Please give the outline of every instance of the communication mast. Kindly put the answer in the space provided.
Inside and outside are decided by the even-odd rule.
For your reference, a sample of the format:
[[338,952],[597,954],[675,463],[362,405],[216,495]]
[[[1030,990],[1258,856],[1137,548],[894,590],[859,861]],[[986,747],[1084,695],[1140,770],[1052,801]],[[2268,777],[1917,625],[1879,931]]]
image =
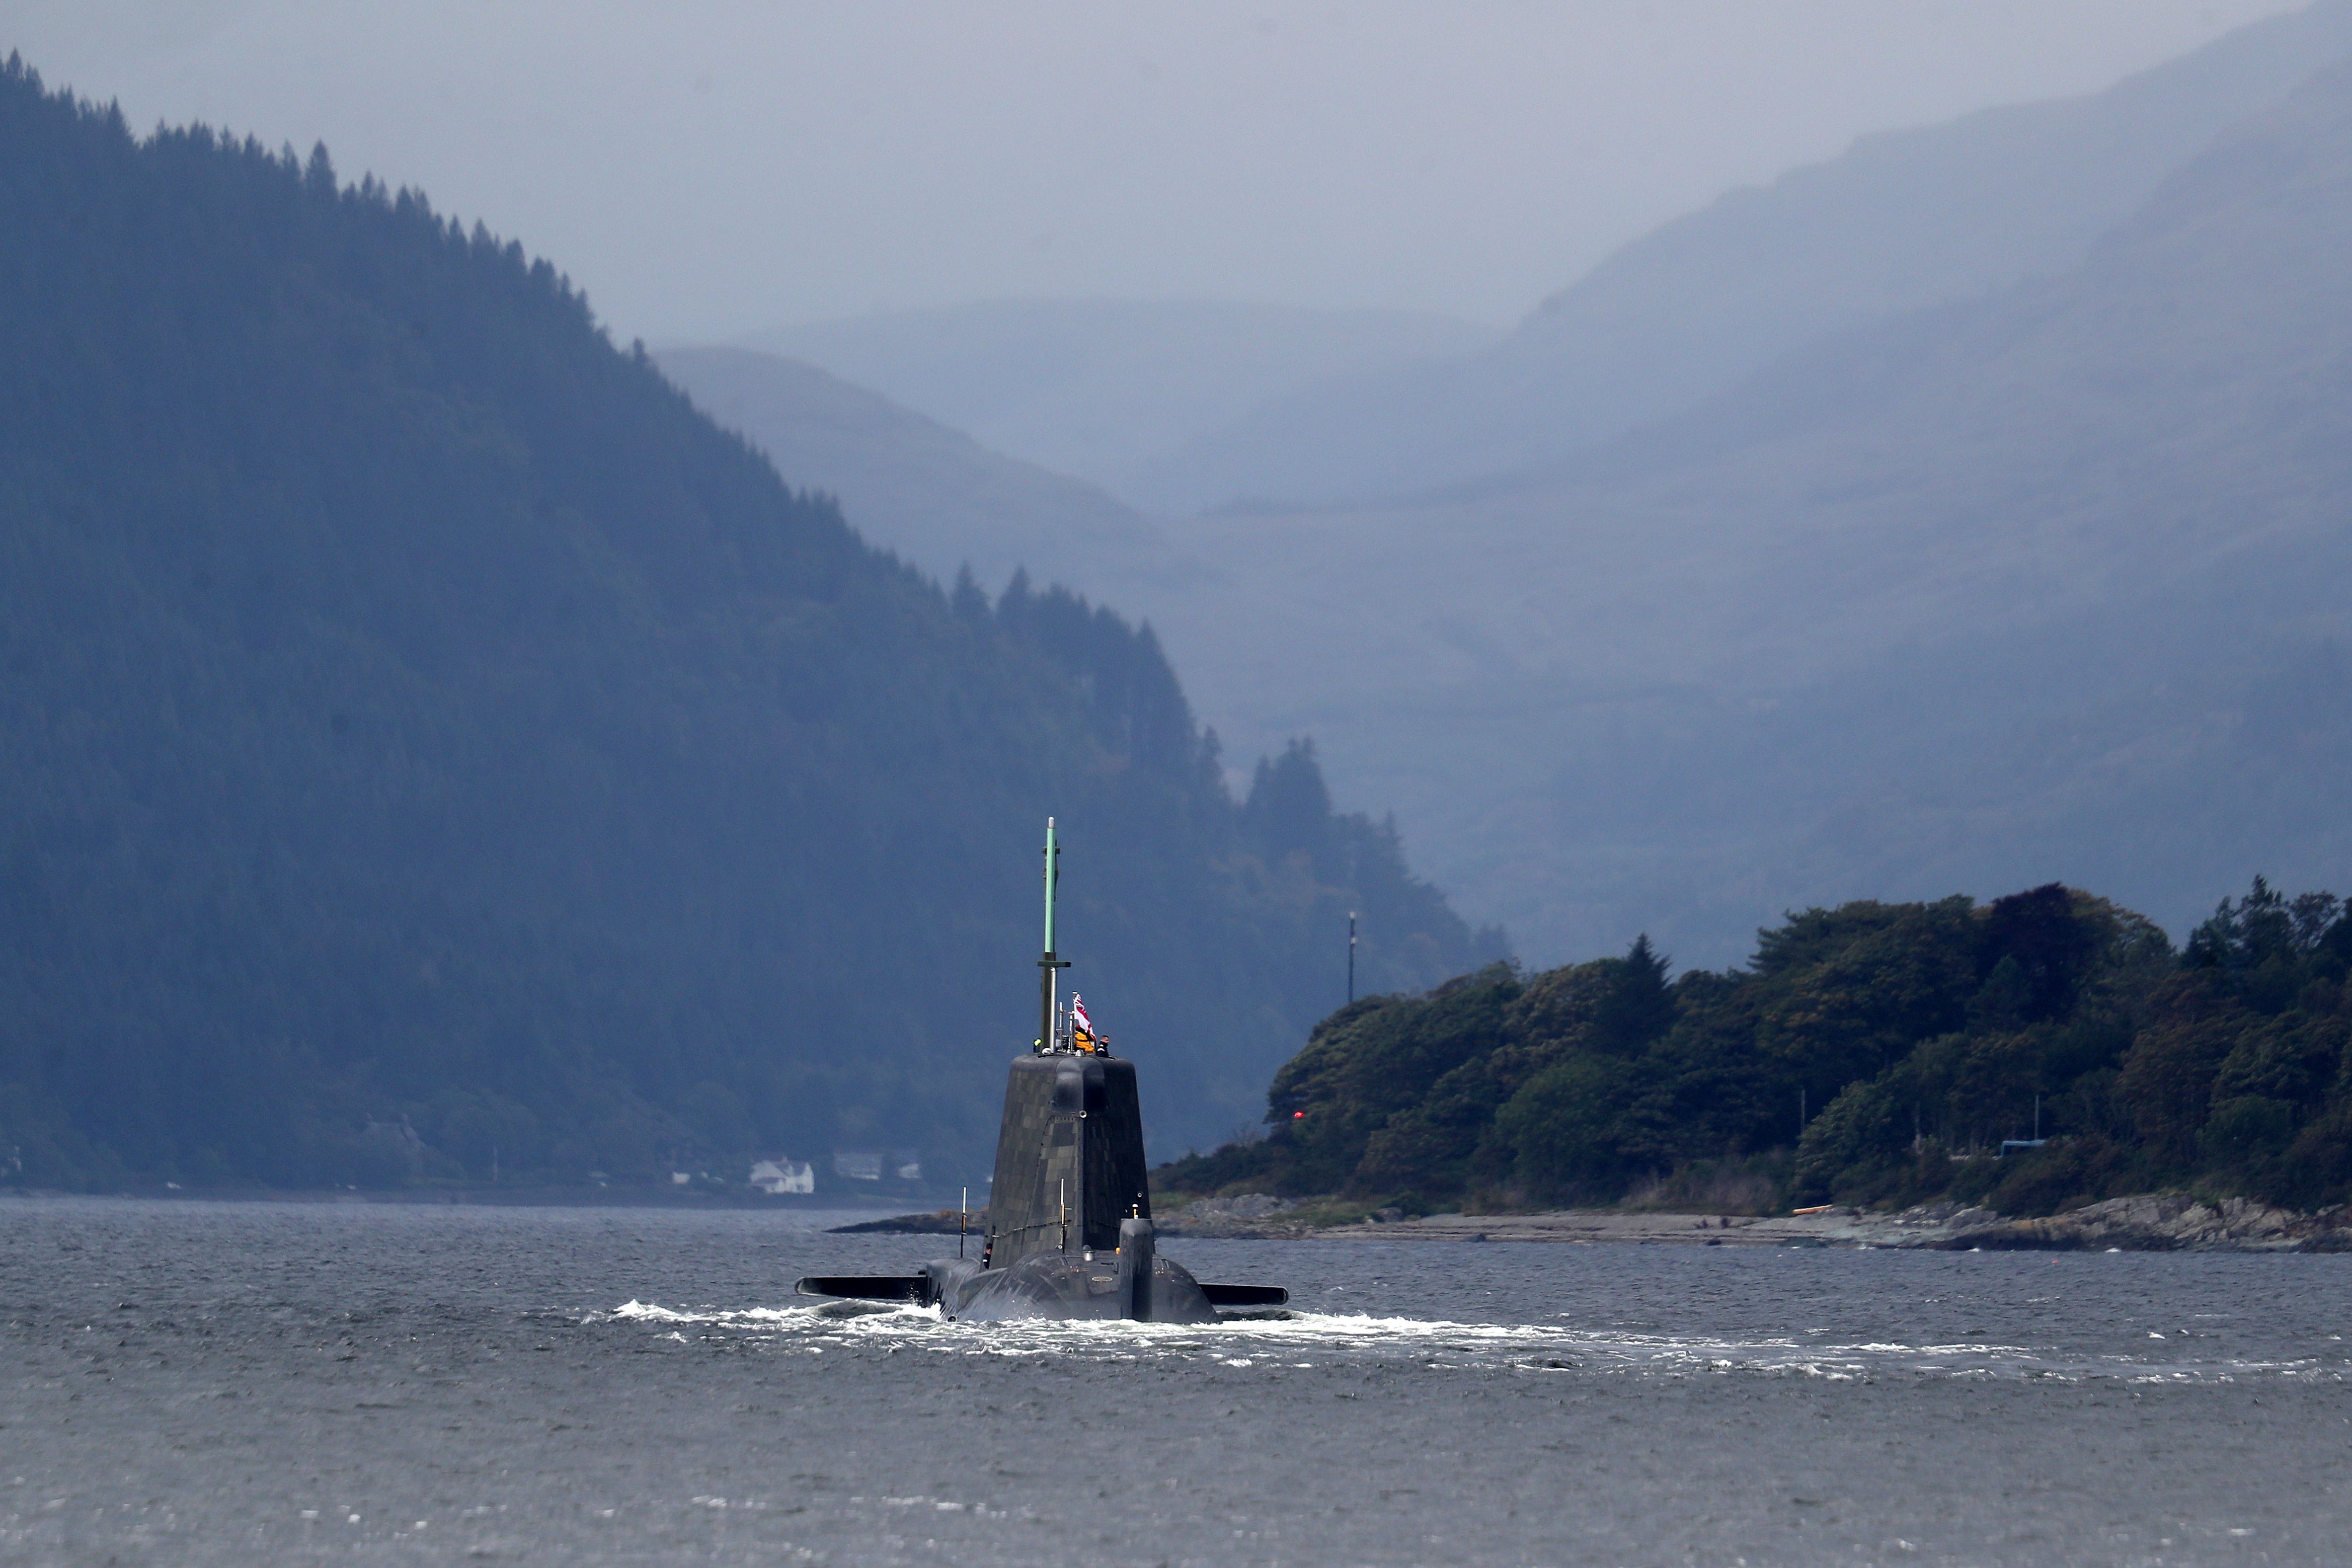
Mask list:
[[1041,1023],[1033,1050],[1042,1054],[1057,1048],[1057,970],[1070,966],[1066,961],[1058,960],[1055,949],[1055,909],[1058,868],[1058,851],[1054,817],[1048,817],[1044,855],[1045,917],[1043,954],[1039,962],[1041,970]]

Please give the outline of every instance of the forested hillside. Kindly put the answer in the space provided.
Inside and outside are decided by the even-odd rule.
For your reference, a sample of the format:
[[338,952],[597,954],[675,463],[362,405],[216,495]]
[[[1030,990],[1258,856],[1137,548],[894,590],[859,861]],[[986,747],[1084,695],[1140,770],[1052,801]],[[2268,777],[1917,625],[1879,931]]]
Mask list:
[[117,114],[50,94],[15,59],[0,74],[0,1140],[8,1180],[77,1185],[137,1177],[300,1184],[655,1173],[767,1152],[914,1147],[940,1178],[979,1168],[992,1142],[1003,1061],[1033,1033],[1038,837],[1048,812],[1066,828],[1066,946],[1099,1023],[1148,1069],[1154,1138],[1202,1141],[1248,1112],[1271,1068],[1340,991],[1346,910],[1363,910],[1372,985],[1420,986],[1500,952],[1407,874],[1392,832],[1330,811],[1310,751],[1281,757],[1238,804],[1151,634],[1055,589],[952,593],[864,543],[826,498],[797,490],[598,327],[582,296],[547,262],[434,213],[422,196],[196,128],[134,139]]
[[[1341,1194],[1412,1207],[1618,1200],[1637,1190],[1653,1201],[1739,1207],[1793,1202],[1907,1203],[1948,1194],[2028,1215],[2153,1187],[2188,1185],[2310,1207],[2352,1195],[2352,916],[2332,894],[2284,897],[2258,879],[2245,899],[2224,901],[2178,954],[2159,929],[2105,900],[2053,884],[1978,906],[1968,899],[1810,910],[1765,932],[1746,968],[1667,978],[1666,962],[1641,939],[1628,955],[1528,974],[1498,963],[1420,996],[1369,997],[1328,1017],[1269,1091],[1270,1136],[1180,1162],[1154,1176],[1170,1190]],[[2000,1152],[2005,1140],[2031,1141],[2038,1129],[2046,1144]]]

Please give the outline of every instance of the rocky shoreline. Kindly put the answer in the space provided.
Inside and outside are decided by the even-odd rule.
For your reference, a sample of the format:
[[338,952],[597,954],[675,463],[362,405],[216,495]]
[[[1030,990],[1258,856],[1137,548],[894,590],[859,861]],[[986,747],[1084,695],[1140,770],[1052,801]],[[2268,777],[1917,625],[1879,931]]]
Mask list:
[[2141,1194],[2104,1201],[2046,1218],[2011,1219],[1980,1207],[1942,1203],[1887,1215],[1835,1207],[1811,1214],[1763,1217],[1596,1210],[1485,1215],[1442,1214],[1407,1219],[1391,1210],[1350,1225],[1320,1224],[1316,1204],[1258,1194],[1192,1204],[1165,1215],[1159,1227],[1165,1236],[1296,1240],[1597,1243],[1877,1247],[1940,1250],[2058,1250],[2305,1252],[2352,1251],[2352,1205],[2306,1215],[2238,1197],[2210,1204],[2180,1194]]

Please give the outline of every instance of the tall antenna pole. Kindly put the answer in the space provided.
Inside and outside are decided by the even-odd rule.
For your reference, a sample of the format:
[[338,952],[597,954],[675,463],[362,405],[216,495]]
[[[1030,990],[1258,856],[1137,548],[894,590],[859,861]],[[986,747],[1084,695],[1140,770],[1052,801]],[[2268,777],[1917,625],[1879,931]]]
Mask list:
[[1041,1025],[1034,1048],[1040,1053],[1051,1048],[1055,1037],[1055,1018],[1057,996],[1057,970],[1069,964],[1055,958],[1054,925],[1055,891],[1058,873],[1058,848],[1054,818],[1048,817],[1044,855],[1045,914],[1044,952],[1041,960]]
[[1355,982],[1355,966],[1357,942],[1357,912],[1351,910],[1349,914],[1348,973],[1347,1000],[1352,1005]]

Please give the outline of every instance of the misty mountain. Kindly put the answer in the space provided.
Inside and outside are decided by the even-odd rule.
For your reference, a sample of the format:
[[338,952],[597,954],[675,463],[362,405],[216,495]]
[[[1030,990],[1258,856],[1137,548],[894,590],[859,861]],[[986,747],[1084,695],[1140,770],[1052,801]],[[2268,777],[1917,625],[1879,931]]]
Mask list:
[[1487,349],[1438,363],[1383,367],[1297,394],[1184,444],[1129,480],[1129,489],[1167,510],[1190,511],[1232,503],[1318,504],[1408,493],[1555,462],[1581,448],[1726,391],[1775,358],[1824,335],[1925,306],[1968,300],[2078,264],[2096,238],[2139,206],[2171,172],[2231,123],[2278,102],[2321,66],[2352,54],[2352,3],[2326,0],[2305,11],[2242,27],[2201,49],[2084,98],[1987,110],[1948,124],[1865,137],[1842,156],[1739,191],[1633,242],[1539,306],[1512,334]]
[[1051,812],[1065,828],[1065,940],[1098,1024],[1150,1074],[1151,1135],[1163,1151],[1214,1136],[1248,1114],[1269,1072],[1342,992],[1346,910],[1365,910],[1369,985],[1420,986],[1500,952],[1408,873],[1392,831],[1333,811],[1310,748],[1282,751],[1238,802],[1152,635],[1057,589],[941,590],[697,411],[641,352],[617,352],[552,265],[435,214],[423,197],[197,128],[135,140],[119,115],[50,94],[12,57],[0,82],[0,1137],[16,1180],[59,1185],[146,1178],[310,1184],[507,1176],[645,1179],[764,1152],[919,1148],[938,1180],[981,1168],[992,1140],[1003,1062],[1034,1033],[1040,826]]
[[1777,910],[1853,897],[1928,897],[2059,879],[2101,888],[2179,930],[2251,872],[2342,881],[2352,849],[2340,784],[2352,756],[2352,681],[2343,651],[2352,598],[2352,307],[2341,260],[2352,248],[2352,69],[2338,68],[2214,140],[2065,270],[1819,340],[1707,405],[1538,474],[1389,510],[1201,520],[1187,543],[1226,573],[1213,593],[1148,606],[1192,684],[1230,735],[1312,727],[1348,786],[1393,803],[1458,899],[1507,920],[1531,953],[1605,950],[1644,928],[1685,963],[1729,963]]
[[944,581],[968,564],[982,583],[1001,585],[1024,566],[1071,582],[1066,566],[1150,559],[1164,548],[1159,527],[1095,486],[990,451],[967,436],[809,364],[745,348],[669,349],[656,356],[662,370],[720,424],[743,435],[796,483],[837,498],[862,534]]
[[1363,310],[1319,310],[1231,301],[1000,300],[774,329],[740,339],[740,345],[805,361],[963,432],[998,452],[1091,481],[1140,508],[1159,510],[1190,490],[1163,473],[1171,453],[1268,405],[1328,382],[1460,355],[1495,342],[1496,330],[1432,313]]

